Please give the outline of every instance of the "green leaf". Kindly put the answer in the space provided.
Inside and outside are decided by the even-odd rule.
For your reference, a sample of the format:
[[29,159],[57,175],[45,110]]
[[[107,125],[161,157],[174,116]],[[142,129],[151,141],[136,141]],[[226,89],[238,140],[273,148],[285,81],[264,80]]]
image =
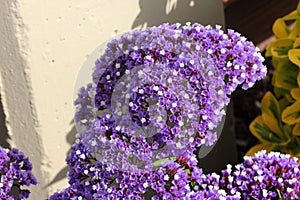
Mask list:
[[298,38],[300,34],[300,30],[299,29],[295,29],[291,31],[288,37],[289,38],[294,40]]
[[299,87],[300,87],[300,73],[299,71],[297,78],[297,82]]
[[172,161],[176,160],[176,157],[170,157],[166,158],[163,158],[159,160],[157,160],[154,162],[153,163],[154,168],[155,167],[159,167],[164,163],[170,161],[174,160]]
[[284,38],[288,37],[288,36],[290,33],[290,31],[285,22],[282,18],[278,18],[274,23],[272,29],[274,33],[277,38]]
[[274,89],[273,90],[275,95],[277,99],[280,99],[281,97],[285,97],[285,96],[290,94],[290,91],[282,88],[274,87]]
[[295,88],[291,90],[291,94],[294,99],[296,100],[300,100],[300,88]]
[[271,57],[272,55],[271,50],[273,42],[272,42],[267,46],[265,56],[267,57]]
[[299,16],[300,14],[300,3],[298,3],[296,11]]
[[257,116],[259,117],[255,118],[249,126],[250,130],[255,137],[263,143],[279,144],[282,142],[280,138],[270,130],[270,129],[264,122],[262,116]]
[[299,123],[295,124],[295,125],[293,129],[293,132],[292,132],[294,136],[300,136],[300,123]]
[[288,51],[288,56],[290,60],[290,61],[299,67],[300,67],[300,49],[292,49]]
[[280,137],[282,135],[281,124],[281,115],[280,106],[278,102],[271,92],[267,92],[263,98],[261,103],[262,117],[263,120],[265,124],[267,124],[271,131],[275,133]]
[[298,88],[297,77],[299,70],[299,68],[291,63],[285,63],[287,64],[282,63],[278,63],[277,66],[276,71],[273,76],[272,83],[275,87],[282,88],[286,90],[290,90],[293,88]]
[[196,184],[196,182],[190,182],[190,183],[193,188]]
[[293,48],[294,39],[285,38],[283,39],[279,39],[277,40],[272,44],[271,51],[273,57],[277,57],[282,58],[287,57],[288,53],[289,50]]
[[283,97],[283,98],[280,99],[279,102],[280,109],[283,110],[288,106],[292,104],[291,103],[288,99]]
[[299,123],[300,121],[300,101],[297,101],[290,106],[285,109],[282,113],[282,121],[288,124],[292,124]]
[[296,9],[295,11],[293,11],[285,16],[284,15],[283,20],[287,21],[290,20],[295,20],[299,17],[298,16]]
[[300,38],[299,37],[294,41],[293,48],[295,48],[295,49],[299,47],[300,47]]
[[293,26],[293,30],[300,29],[300,22],[299,18],[294,22]]

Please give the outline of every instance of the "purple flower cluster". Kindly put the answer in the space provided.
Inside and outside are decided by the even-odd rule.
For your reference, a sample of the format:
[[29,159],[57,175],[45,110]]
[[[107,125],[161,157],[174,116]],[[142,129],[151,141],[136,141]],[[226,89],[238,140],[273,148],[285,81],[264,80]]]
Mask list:
[[268,154],[264,151],[260,151],[253,157],[244,157],[245,161],[241,164],[236,165],[234,169],[229,164],[226,169],[221,172],[221,176],[217,176],[213,174],[207,175],[203,177],[202,185],[202,189],[209,190],[209,186],[212,186],[216,189],[224,190],[227,194],[240,196],[243,199],[300,199],[300,165],[297,158],[290,158],[290,154],[281,154],[277,152],[272,152]]
[[247,89],[253,86],[256,81],[263,78],[267,72],[266,67],[262,63],[264,59],[259,52],[259,49],[254,46],[252,42],[249,41],[238,33],[233,30],[228,29],[226,34],[221,28],[221,26],[216,26],[216,28],[209,26],[203,26],[199,24],[194,24],[191,26],[183,26],[183,33],[194,39],[214,60],[219,70],[221,76],[225,82],[225,92],[230,95],[236,88],[240,84],[242,84],[243,89]]
[[161,167],[151,172],[135,173],[130,173],[112,169],[100,163],[92,158],[89,153],[84,150],[85,146],[81,144],[73,146],[77,150],[70,155],[67,160],[71,170],[69,174],[70,180],[69,179],[70,187],[54,194],[50,198],[50,200],[79,199],[146,199],[168,199],[172,200],[181,199],[186,199],[190,200],[199,199],[281,199],[300,199],[300,165],[295,158],[291,158],[287,155],[273,152],[267,154],[264,150],[252,157],[246,157],[244,162],[233,167],[229,164],[226,169],[222,171],[220,175],[214,173],[210,174],[203,174],[201,169],[197,167],[197,160],[194,155],[187,153],[177,158],[173,161],[167,161],[163,163]]
[[19,189],[17,191],[17,199],[22,200],[20,199],[25,199],[29,197],[30,191],[27,189],[20,188],[23,186],[28,186],[32,184],[34,185],[38,183],[37,182],[31,171],[32,170],[32,166],[27,157],[21,152],[16,149],[9,150],[4,148],[0,147],[0,199],[4,199],[11,200],[15,199],[12,193],[13,188]]
[[240,197],[239,193],[231,193],[217,184],[218,180],[214,175],[203,175],[202,170],[197,167],[197,159],[194,153],[196,147],[204,144],[211,145],[218,139],[214,131],[225,113],[224,108],[229,102],[229,96],[239,84],[243,84],[244,89],[252,86],[256,80],[262,79],[266,72],[266,68],[262,63],[263,59],[253,44],[230,29],[226,35],[218,25],[215,29],[209,26],[205,27],[199,24],[173,25],[164,24],[160,26],[140,31],[134,31],[124,34],[108,43],[104,53],[96,62],[92,76],[93,82],[81,89],[75,102],[76,109],[75,120],[79,132],[77,140],[67,160],[70,170],[68,175],[70,187],[51,196],[50,200],[69,199],[208,199],[236,199]]

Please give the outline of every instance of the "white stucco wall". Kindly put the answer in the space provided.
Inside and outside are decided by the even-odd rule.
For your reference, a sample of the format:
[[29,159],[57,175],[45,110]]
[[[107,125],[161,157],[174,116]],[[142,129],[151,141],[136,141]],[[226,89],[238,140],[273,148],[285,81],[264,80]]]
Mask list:
[[196,0],[191,4],[186,0],[171,0],[165,1],[159,0],[36,0],[2,0],[0,6],[0,89],[6,117],[6,124],[11,138],[10,142],[11,146],[16,147],[25,152],[30,158],[34,166],[34,172],[40,184],[32,189],[31,199],[37,200],[44,199],[58,189],[67,186],[67,180],[63,179],[47,186],[65,166],[65,158],[70,146],[68,142],[72,128],[73,110],[73,90],[77,74],[81,66],[89,54],[100,44],[115,35],[129,30],[135,27],[139,28],[151,25],[158,25],[163,22],[175,22],[196,21],[204,23],[219,24],[224,24],[222,1],[218,0]]

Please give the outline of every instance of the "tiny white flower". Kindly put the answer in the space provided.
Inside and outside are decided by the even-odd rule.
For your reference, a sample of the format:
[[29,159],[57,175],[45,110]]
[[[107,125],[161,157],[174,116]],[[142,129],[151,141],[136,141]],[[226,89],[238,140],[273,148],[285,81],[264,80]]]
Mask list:
[[147,119],[143,118],[141,120],[142,123],[146,122],[146,120]]
[[97,143],[94,139],[91,143],[92,146],[96,146]]
[[194,115],[191,113],[189,113],[188,116],[188,118],[191,118],[189,119],[193,118]]
[[208,76],[212,76],[213,74],[212,70],[211,72],[210,70],[208,73]]
[[293,189],[288,187],[287,190],[288,193],[292,193],[294,190]]
[[95,167],[90,167],[90,171],[93,171],[91,172],[95,171]]
[[257,172],[258,176],[259,175],[263,174],[263,172],[260,168]]
[[185,44],[187,48],[190,48],[191,47],[191,43],[187,43]]
[[264,67],[260,70],[263,72],[267,72],[267,68],[265,67]]
[[268,193],[269,192],[265,189],[263,189],[262,192],[263,192],[263,196],[266,197],[267,197]]
[[146,188],[149,186],[147,182],[145,182],[144,184],[143,182],[143,187]]
[[210,130],[214,128],[214,125],[211,121],[210,123],[209,121],[208,126]]
[[222,28],[221,25],[216,24],[215,27],[217,29],[221,29]]
[[224,91],[220,89],[219,91],[218,89],[218,94],[221,95],[225,94],[224,93]]
[[159,87],[158,86],[154,86],[153,89],[154,91],[158,91],[159,89]]
[[139,89],[139,93],[142,94],[144,93],[144,90],[143,89]]
[[81,154],[80,157],[81,159],[85,159],[87,157],[83,154]]
[[210,49],[208,49],[207,52],[209,54],[213,53],[214,52]]
[[169,180],[169,176],[167,174],[164,176],[164,180],[167,181]]
[[232,62],[228,61],[226,64],[227,67],[231,67],[232,66]]
[[158,116],[157,119],[158,122],[162,121],[162,117],[160,116]]

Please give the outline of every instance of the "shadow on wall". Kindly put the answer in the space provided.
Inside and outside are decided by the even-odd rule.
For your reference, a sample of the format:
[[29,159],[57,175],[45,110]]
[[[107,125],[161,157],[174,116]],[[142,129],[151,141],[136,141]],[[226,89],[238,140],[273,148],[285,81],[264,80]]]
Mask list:
[[[191,22],[192,23],[196,22],[201,23],[204,25],[211,24],[224,24],[223,7],[222,1],[220,0],[215,1],[215,0],[208,1],[198,0],[150,0],[139,0],[140,11],[132,25],[132,28],[157,26],[167,22],[172,24],[175,23],[179,23],[183,24],[187,22]],[[219,12],[215,12],[216,9],[221,11]],[[214,12],[210,11],[214,10]]]
[[5,121],[5,116],[3,107],[1,99],[1,95],[0,97],[0,146],[4,147],[5,148],[9,148],[10,146],[7,141],[9,138],[8,132]]
[[[58,172],[51,182],[46,185],[45,188],[46,188],[52,185],[57,182],[58,182],[66,177],[66,175],[69,170],[68,166],[66,165],[65,167]],[[68,143],[71,147],[75,142],[75,136],[77,133],[76,126],[75,128],[74,120],[70,121],[71,129],[67,134],[66,139]],[[71,148],[70,148],[67,153],[66,156],[68,156],[71,150]]]

